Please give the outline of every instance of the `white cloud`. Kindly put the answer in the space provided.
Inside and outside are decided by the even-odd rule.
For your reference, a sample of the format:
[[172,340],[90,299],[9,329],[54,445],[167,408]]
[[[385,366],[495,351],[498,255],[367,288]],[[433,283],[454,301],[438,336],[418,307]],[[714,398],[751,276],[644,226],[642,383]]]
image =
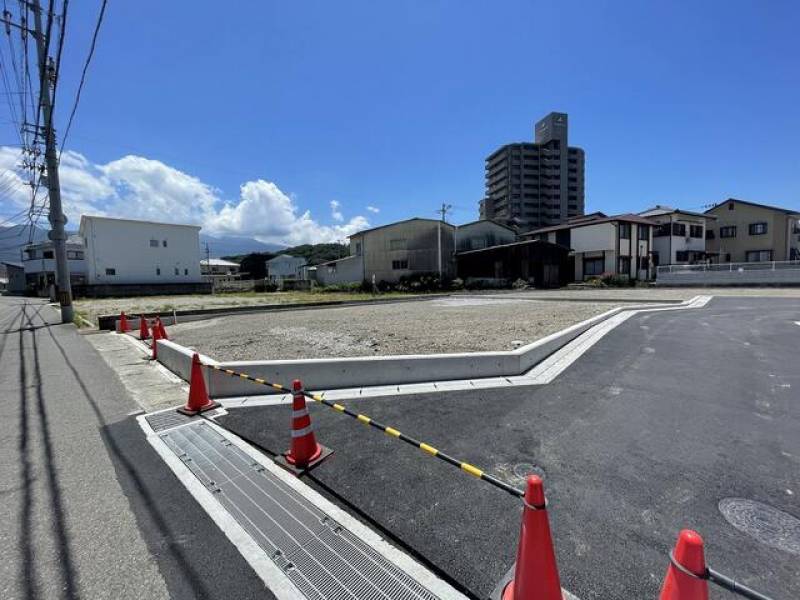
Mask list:
[[[355,216],[346,221],[338,201],[330,201],[332,225],[320,224],[308,209],[304,211],[274,183],[261,179],[245,182],[240,187],[239,198],[224,199],[221,191],[195,177],[159,161],[139,156],[129,155],[105,164],[93,164],[78,152],[65,152],[61,159],[60,173],[64,210],[73,226],[77,226],[81,214],[92,214],[202,225],[204,233],[215,235],[231,235],[253,237],[264,242],[294,244],[341,241],[354,232],[369,226],[368,220],[362,216]],[[18,210],[30,204],[30,195],[18,173],[19,150],[0,146],[0,174],[0,189],[4,188],[7,180],[12,191],[3,196],[3,205],[8,198]]]
[[379,208],[374,206],[369,205],[365,207],[367,211],[368,211],[374,214],[378,214],[380,211],[380,209]]
[[[14,214],[30,206],[31,198],[31,189],[28,183],[27,173],[23,173],[19,166],[21,162],[21,151],[17,148],[2,146],[0,150],[0,214],[5,215]],[[37,195],[38,199],[42,195]]]
[[331,216],[335,221],[340,222],[344,221],[344,217],[342,213],[340,208],[341,206],[339,201],[335,200],[330,200]]

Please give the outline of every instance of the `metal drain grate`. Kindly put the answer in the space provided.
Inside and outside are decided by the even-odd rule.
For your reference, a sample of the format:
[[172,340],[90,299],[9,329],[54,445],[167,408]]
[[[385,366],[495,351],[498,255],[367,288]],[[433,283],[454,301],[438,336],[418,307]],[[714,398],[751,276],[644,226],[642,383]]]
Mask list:
[[[194,416],[187,416],[174,410],[170,410],[148,415],[145,418],[150,426],[156,433],[170,429],[190,422],[202,418],[196,415]],[[217,416],[219,409],[215,409],[204,414],[205,417],[210,418]]]
[[212,428],[202,421],[189,426],[162,433],[160,437],[206,487],[216,495],[217,499],[307,598],[323,600],[355,599],[436,600],[437,596],[319,509]]

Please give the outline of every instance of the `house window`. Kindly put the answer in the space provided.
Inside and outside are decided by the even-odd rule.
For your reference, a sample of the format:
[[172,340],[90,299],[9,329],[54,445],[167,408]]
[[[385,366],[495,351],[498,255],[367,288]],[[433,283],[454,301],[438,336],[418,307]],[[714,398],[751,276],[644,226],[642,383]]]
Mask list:
[[715,239],[715,234],[713,230],[708,230],[707,228],[706,233],[706,239],[709,240]]
[[772,250],[762,250],[758,251],[746,251],[746,262],[757,262],[772,261]]
[[174,268],[174,273],[177,277],[179,274],[180,273],[178,268]]
[[682,237],[686,236],[686,225],[681,223],[672,223],[672,235],[675,236]]
[[618,274],[625,275],[630,274],[631,266],[631,261],[630,257],[626,256],[620,256],[618,260]]
[[355,245],[355,254],[358,256],[360,256],[362,252],[362,246],[361,242],[356,242]]
[[162,245],[166,248],[168,244],[167,245],[167,240],[163,240]]
[[728,205],[728,210],[734,210],[734,203],[732,202],[731,201]]
[[105,275],[110,276],[115,276],[116,274],[116,272],[115,268],[106,268],[105,271]]
[[407,258],[402,260],[393,260],[392,263],[392,269],[395,270],[403,270],[408,269],[408,262]]
[[655,227],[654,236],[659,237],[670,236],[670,223],[665,223]]
[[646,225],[638,224],[638,241],[648,241],[649,239],[650,227]]
[[161,275],[161,270],[158,266],[156,269],[156,275],[159,276]]
[[187,276],[189,275],[188,268],[186,269],[184,269],[184,275]]
[[159,241],[155,239],[152,239],[148,242],[150,243],[150,247],[159,247]]
[[749,225],[749,235],[762,235],[767,233],[767,222],[759,222],[757,223],[753,223]]
[[390,239],[390,250],[402,250],[406,249],[406,239]]
[[631,227],[630,223],[619,223],[619,237],[622,239],[630,239]]
[[725,226],[720,228],[720,238],[732,238],[736,237],[736,226]]
[[689,259],[689,252],[687,251],[676,251],[676,262],[687,262]]
[[584,267],[583,271],[585,276],[598,276],[602,274],[604,270],[604,257],[598,257],[596,258],[584,258]]
[[703,239],[703,227],[700,225],[690,225],[690,238],[698,238]]
[[67,257],[68,259],[77,260],[83,260],[84,258],[84,252],[82,251],[68,251],[67,253]]

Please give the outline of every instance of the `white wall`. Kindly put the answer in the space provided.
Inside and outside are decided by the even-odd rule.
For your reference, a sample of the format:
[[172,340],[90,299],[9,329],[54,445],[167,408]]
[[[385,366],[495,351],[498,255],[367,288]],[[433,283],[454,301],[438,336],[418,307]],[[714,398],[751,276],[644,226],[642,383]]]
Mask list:
[[[93,217],[81,217],[81,232],[86,242],[87,284],[98,284],[196,283],[202,281],[200,267],[199,227]],[[106,269],[115,269],[115,275],[107,274]],[[151,240],[158,241],[157,246],[151,246]]]
[[321,285],[330,285],[348,283],[361,283],[364,276],[364,271],[363,256],[350,256],[331,263],[318,265],[316,271],[316,281]]
[[611,222],[593,225],[573,228],[571,232],[571,248],[576,252],[590,252],[606,250],[616,250],[616,238],[615,227]]

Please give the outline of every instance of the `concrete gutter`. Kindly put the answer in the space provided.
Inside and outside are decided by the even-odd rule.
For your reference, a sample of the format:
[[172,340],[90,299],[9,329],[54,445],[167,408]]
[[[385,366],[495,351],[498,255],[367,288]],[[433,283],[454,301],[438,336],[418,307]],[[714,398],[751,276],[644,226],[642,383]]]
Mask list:
[[[433,381],[516,376],[523,374],[585,332],[620,312],[653,309],[651,305],[619,307],[581,322],[522,347],[508,351],[444,354],[381,356],[285,360],[217,362],[201,356],[204,361],[256,377],[288,386],[293,379],[301,379],[307,389],[328,390],[346,388],[420,383]],[[192,350],[170,341],[158,340],[158,359],[168,369],[185,380],[189,380]],[[254,394],[254,383],[205,370],[210,395],[219,398],[248,396]],[[663,306],[678,308],[691,307],[696,299]],[[257,392],[270,393],[269,387]]]
[[[343,300],[301,303],[273,304],[222,307],[205,309],[192,309],[172,311],[163,314],[154,312],[143,313],[146,318],[151,319],[160,316],[165,325],[173,324],[175,317],[179,317],[178,322],[188,322],[229,315],[268,312],[278,312],[290,310],[304,310],[361,305],[400,303],[437,299],[451,296],[447,294],[436,294],[418,295],[406,297],[397,297],[382,299],[378,298],[366,300]],[[98,316],[98,328],[102,330],[115,331],[119,332],[119,314]],[[134,316],[128,315],[128,322],[138,328],[140,313]]]

